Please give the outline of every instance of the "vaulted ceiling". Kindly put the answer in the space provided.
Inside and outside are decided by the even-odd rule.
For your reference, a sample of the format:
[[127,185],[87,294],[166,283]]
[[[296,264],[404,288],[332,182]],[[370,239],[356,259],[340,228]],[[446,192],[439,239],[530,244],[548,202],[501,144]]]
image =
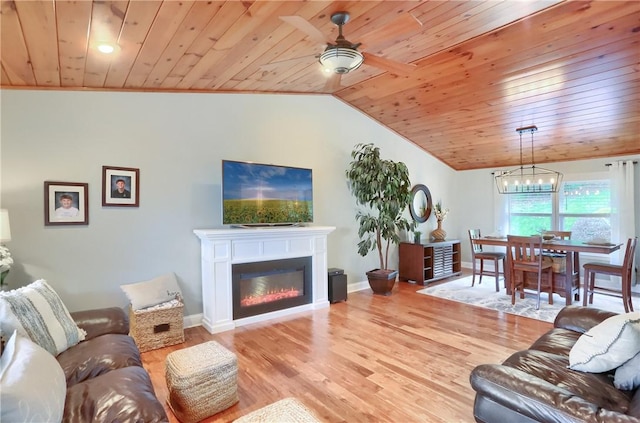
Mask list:
[[[520,142],[515,128],[531,125],[539,127],[534,137],[535,163],[639,154],[640,146],[640,1],[559,1],[555,0],[515,1],[153,1],[24,1],[1,1],[1,82],[3,88],[32,89],[282,93],[330,94],[365,113],[456,170],[511,167],[520,163]],[[360,42],[366,59],[361,67],[341,77],[324,73],[316,58],[338,34],[338,29],[330,20],[332,13],[346,10],[351,16],[342,33],[352,42]],[[117,45],[113,54],[101,54],[96,47],[103,41]],[[524,163],[531,163],[530,137],[524,143]]]

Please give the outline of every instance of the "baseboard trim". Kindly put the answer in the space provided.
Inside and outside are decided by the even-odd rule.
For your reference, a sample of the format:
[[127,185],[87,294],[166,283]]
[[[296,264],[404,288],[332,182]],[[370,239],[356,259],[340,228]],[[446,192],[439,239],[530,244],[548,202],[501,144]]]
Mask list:
[[355,292],[367,289],[371,288],[370,287],[368,281],[361,281],[354,283],[348,284],[347,291],[350,292]]
[[203,313],[193,315],[185,316],[183,319],[184,328],[188,328],[193,327],[202,326]]

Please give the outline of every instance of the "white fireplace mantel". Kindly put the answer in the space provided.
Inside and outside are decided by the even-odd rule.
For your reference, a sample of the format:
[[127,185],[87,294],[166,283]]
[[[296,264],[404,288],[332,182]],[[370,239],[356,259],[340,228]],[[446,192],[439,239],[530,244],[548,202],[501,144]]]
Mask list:
[[[336,227],[320,226],[295,226],[289,227],[210,229],[193,230],[201,241],[202,282],[203,308],[203,325],[211,334],[234,329],[235,327],[262,321],[303,311],[329,307],[327,267],[327,235],[333,231]],[[232,282],[232,264],[247,263],[291,258],[312,256],[312,303],[240,319],[233,320]]]

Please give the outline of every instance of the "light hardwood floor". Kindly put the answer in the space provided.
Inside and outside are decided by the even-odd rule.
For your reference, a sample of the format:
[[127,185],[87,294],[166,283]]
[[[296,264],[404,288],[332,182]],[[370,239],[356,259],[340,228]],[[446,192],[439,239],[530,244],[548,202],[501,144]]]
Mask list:
[[553,326],[549,323],[502,313],[414,293],[423,286],[399,282],[390,297],[373,295],[369,289],[349,294],[347,302],[332,304],[328,309],[301,313],[294,316],[242,327],[235,330],[213,335],[201,327],[185,329],[186,343],[141,354],[144,365],[151,375],[156,393],[165,406],[172,422],[177,421],[166,405],[167,390],[164,378],[164,359],[169,352],[213,339],[237,354],[239,367],[238,392],[240,400],[235,406],[210,418],[206,422],[227,422],[286,397],[296,397],[327,422],[473,422],[474,393],[469,383],[469,372],[478,364],[502,361],[514,352],[527,347],[543,333]]

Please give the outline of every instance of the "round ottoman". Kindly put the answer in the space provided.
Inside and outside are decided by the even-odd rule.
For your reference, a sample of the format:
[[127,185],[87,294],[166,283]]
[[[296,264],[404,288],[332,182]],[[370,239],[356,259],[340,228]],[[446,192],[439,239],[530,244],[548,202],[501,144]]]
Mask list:
[[237,389],[237,356],[213,340],[205,343],[173,352],[167,355],[165,376],[168,390],[168,402],[171,409],[180,421],[188,423],[194,423],[228,408],[238,402]]
[[234,421],[234,423],[322,423],[305,405],[295,398],[286,398],[254,411]]

